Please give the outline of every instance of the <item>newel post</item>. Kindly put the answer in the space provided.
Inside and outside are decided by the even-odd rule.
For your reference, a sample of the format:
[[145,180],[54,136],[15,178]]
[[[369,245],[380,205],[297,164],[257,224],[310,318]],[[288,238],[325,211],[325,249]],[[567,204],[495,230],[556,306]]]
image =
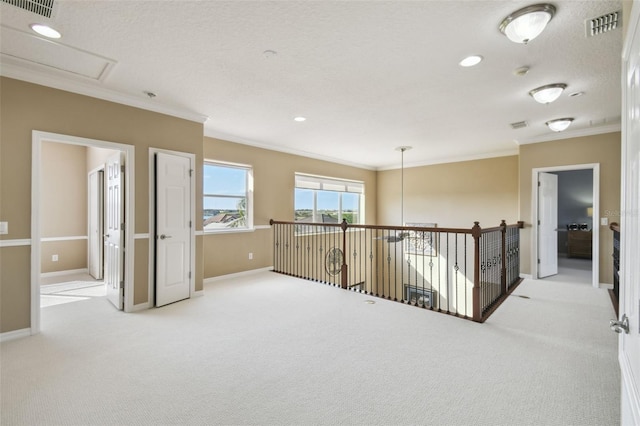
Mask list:
[[479,226],[479,222],[476,221],[471,231],[474,241],[474,275],[473,282],[474,284],[472,293],[473,307],[473,321],[480,322],[482,317],[480,296],[480,247],[481,227]]
[[344,290],[348,288],[348,266],[346,263],[347,254],[346,237],[346,233],[348,226],[346,219],[343,220],[340,226],[343,232],[343,242],[342,246],[343,250],[343,256],[341,271],[341,286]]
[[501,231],[501,295],[505,295],[507,291],[507,286],[506,265],[507,260],[506,257],[506,235],[507,225],[505,220],[502,221],[500,225]]

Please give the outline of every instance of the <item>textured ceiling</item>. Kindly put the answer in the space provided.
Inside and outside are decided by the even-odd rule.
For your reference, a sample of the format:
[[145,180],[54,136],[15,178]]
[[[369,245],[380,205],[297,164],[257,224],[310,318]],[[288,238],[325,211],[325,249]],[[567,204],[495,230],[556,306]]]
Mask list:
[[[497,30],[503,17],[533,2],[513,1],[138,1],[78,1],[58,0],[51,20],[0,2],[2,74],[195,119],[206,115],[205,135],[375,169],[397,167],[401,158],[395,147],[408,144],[414,148],[405,155],[406,166],[517,153],[518,144],[620,129],[620,71],[623,30],[619,29],[594,37],[586,37],[585,20],[623,8],[620,1],[553,1],[558,11],[543,34],[526,45],[512,43]],[[86,53],[87,61],[103,58],[108,67],[96,79],[45,65],[55,53],[33,49],[26,36],[16,38],[15,31],[29,33],[29,23],[49,23],[63,33],[64,50]],[[548,105],[537,104],[527,93],[532,89],[549,83],[565,83],[569,86],[558,101]],[[572,127],[560,134],[552,133],[543,123],[560,117],[576,117]],[[485,60],[476,67],[462,68],[457,63],[468,54],[481,54]],[[515,76],[513,70],[526,65],[531,69],[526,76]],[[527,120],[529,127],[513,130],[509,123]],[[149,100],[143,91],[154,91],[158,97]],[[296,116],[308,117],[303,123],[293,121]],[[16,58],[16,52],[24,52],[25,59]],[[584,96],[569,97],[579,90]]]

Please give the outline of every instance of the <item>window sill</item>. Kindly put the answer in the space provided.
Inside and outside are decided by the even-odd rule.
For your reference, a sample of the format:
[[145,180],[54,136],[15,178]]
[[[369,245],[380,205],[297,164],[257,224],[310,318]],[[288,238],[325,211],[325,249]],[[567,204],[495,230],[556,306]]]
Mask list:
[[254,232],[256,228],[224,228],[226,229],[204,230],[203,229],[203,234],[206,235],[224,234],[235,233],[241,233]]

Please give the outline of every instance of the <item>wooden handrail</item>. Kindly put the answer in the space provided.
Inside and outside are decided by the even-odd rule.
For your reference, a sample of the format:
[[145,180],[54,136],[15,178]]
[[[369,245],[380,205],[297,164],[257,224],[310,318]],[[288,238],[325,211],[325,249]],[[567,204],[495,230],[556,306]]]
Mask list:
[[[471,228],[453,228],[431,227],[399,226],[374,225],[354,224],[347,224],[347,228],[361,229],[384,230],[389,229],[401,231],[420,231],[449,233],[472,234],[475,227]],[[269,223],[272,227],[274,224],[295,225],[300,225],[319,226],[340,228],[344,227],[342,223],[307,222],[283,221],[278,221],[271,219]],[[498,231],[502,230],[502,225],[491,228],[480,228],[482,234],[483,233]],[[507,228],[524,228],[524,222],[519,221],[515,224],[506,225]],[[473,222],[478,224],[479,228],[479,222]]]
[[[369,273],[376,269],[375,295],[379,296],[377,266],[379,250],[383,254],[387,245],[376,246],[374,240],[386,240],[391,244],[408,238],[403,232],[425,233],[423,244],[432,245],[429,254],[425,251],[424,256],[436,256],[437,271],[446,271],[443,291],[438,277],[436,292],[444,291],[447,307],[437,306],[438,300],[428,307],[446,313],[461,314],[477,322],[484,322],[521,280],[519,276],[519,230],[525,226],[522,221],[509,225],[503,219],[499,226],[483,229],[477,221],[471,229],[410,226],[393,226],[350,224],[344,220],[340,223],[278,221],[271,219],[269,223],[274,227],[274,235],[283,242],[274,241],[275,247],[281,249],[279,266],[274,248],[274,271],[323,282],[345,289],[356,288],[349,280],[353,270],[358,272],[365,263],[364,277],[367,276],[366,265],[369,261]],[[453,288],[458,295],[458,280],[449,282],[449,271],[458,274],[458,254],[460,250],[464,258],[461,267],[465,282],[472,281],[470,306],[466,304],[466,292],[463,310],[456,306],[450,312],[449,291]],[[383,264],[388,276],[387,289],[384,288],[385,278],[383,272],[380,296],[407,303],[397,286],[398,270],[400,274],[399,282],[405,285],[404,266],[396,266],[396,258],[393,265]],[[453,258],[449,258],[449,235],[441,242],[439,234],[460,234],[462,239],[458,247],[458,237],[454,238]],[[403,247],[394,246],[393,253],[388,249],[385,259],[387,263],[399,255],[403,257],[409,252]],[[342,254],[340,263],[336,262],[337,258],[328,258],[331,245]],[[423,266],[428,262],[432,269],[434,259],[424,259]],[[299,233],[306,230],[314,232],[316,228],[318,233]],[[409,235],[409,246],[412,239],[421,238]],[[426,233],[434,233],[437,240],[426,240],[435,236]],[[301,240],[307,245],[299,250]],[[347,254],[348,244],[352,244],[351,251]],[[429,280],[429,293],[434,290]],[[358,282],[363,283],[362,276],[358,275]],[[474,253],[467,258],[471,247]],[[358,246],[352,245],[365,238]],[[463,293],[468,288],[464,283]],[[373,286],[368,290],[373,294]],[[347,232],[357,230],[362,232]],[[416,252],[415,256],[423,254]],[[391,232],[395,233],[392,239]]]
[[618,223],[614,222],[612,222],[609,227],[612,231],[619,232],[620,232],[620,227]]

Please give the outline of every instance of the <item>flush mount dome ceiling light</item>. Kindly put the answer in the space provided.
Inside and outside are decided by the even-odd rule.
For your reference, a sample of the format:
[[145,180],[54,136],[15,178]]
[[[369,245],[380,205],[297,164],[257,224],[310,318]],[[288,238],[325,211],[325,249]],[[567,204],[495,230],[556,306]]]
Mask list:
[[33,31],[43,36],[48,38],[57,39],[61,38],[61,33],[49,26],[41,24],[31,24],[30,27]]
[[536,4],[520,9],[504,18],[499,27],[500,31],[508,37],[512,41],[518,43],[526,44],[535,38],[540,35],[554,15],[556,10],[554,6],[550,4]]
[[547,104],[557,100],[567,86],[566,84],[552,84],[539,87],[530,91],[529,94],[538,102],[543,104]]
[[575,118],[560,118],[562,119],[557,119],[549,121],[545,123],[552,131],[559,132],[566,130],[571,124],[574,119]]

